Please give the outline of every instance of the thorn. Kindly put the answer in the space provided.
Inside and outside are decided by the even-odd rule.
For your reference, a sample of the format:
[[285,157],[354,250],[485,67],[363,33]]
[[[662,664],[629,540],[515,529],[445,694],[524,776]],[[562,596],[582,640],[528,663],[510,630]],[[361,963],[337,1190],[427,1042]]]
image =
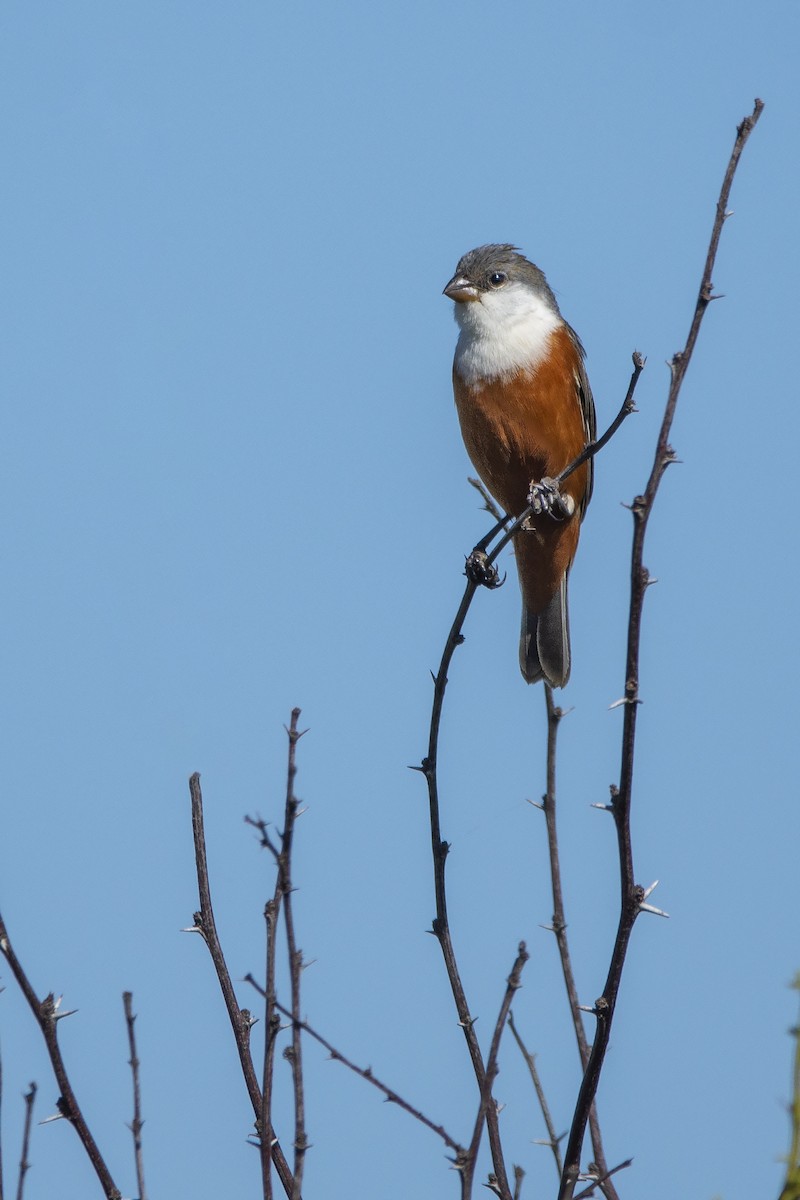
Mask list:
[[458,1023],[459,1027],[464,1028],[472,1028],[475,1024],[478,1018],[469,1016],[465,1021],[459,1021]]
[[54,1122],[62,1119],[66,1119],[66,1114],[59,1112],[39,1121],[38,1124],[41,1125],[48,1123]]
[[596,1015],[596,1007],[592,1006],[578,1005],[579,1011],[585,1012],[592,1015]]
[[74,1009],[76,1010],[69,1010],[62,1012],[54,1012],[54,1019],[57,1021],[73,1015],[80,1010]]
[[543,802],[534,801],[529,799],[526,802],[535,808],[541,811],[545,811],[545,806],[546,796]]
[[629,697],[624,697],[617,700],[610,704],[608,710],[609,711],[628,704],[641,704],[644,702],[637,696],[633,696]]
[[654,915],[657,915],[664,918],[669,918],[669,913],[656,907],[641,902],[638,907],[640,912],[648,912]]
[[409,764],[406,768],[426,775],[425,767],[421,765]]
[[605,803],[599,802],[594,802],[589,806],[595,809],[607,812],[613,813],[614,810],[613,805]]
[[189,927],[184,927],[179,930],[179,932],[194,933],[200,934],[202,932],[200,928],[196,925]]

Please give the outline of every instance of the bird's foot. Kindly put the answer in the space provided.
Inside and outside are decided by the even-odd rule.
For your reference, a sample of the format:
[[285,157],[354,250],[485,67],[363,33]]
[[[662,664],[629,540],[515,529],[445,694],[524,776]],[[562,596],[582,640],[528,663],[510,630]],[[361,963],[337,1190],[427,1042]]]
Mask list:
[[485,551],[476,549],[466,558],[465,573],[469,580],[478,585],[493,589],[500,587],[505,581],[505,576],[501,579],[496,568]]
[[546,476],[539,482],[531,482],[528,503],[535,515],[546,514],[557,520],[573,517],[575,510],[575,500],[568,494],[562,494],[557,481]]

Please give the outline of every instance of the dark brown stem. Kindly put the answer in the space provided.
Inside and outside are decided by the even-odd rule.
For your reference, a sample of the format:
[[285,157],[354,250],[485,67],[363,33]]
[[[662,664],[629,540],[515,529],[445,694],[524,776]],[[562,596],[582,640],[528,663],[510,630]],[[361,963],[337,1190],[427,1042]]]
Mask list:
[[58,1043],[57,1026],[60,1018],[70,1014],[58,1014],[59,1003],[51,993],[40,1001],[11,945],[5,922],[0,916],[0,948],[41,1030],[60,1092],[58,1106],[60,1114],[71,1122],[77,1133],[108,1200],[120,1200],[121,1193],[115,1184],[78,1104],[67,1073]]
[[529,1052],[523,1040],[516,1027],[512,1013],[510,1013],[508,1023],[513,1036],[527,1065],[545,1123],[548,1135],[547,1143],[553,1154],[559,1179],[562,1171],[562,1161],[560,1149],[560,1139],[556,1132],[555,1128],[536,1064],[535,1055]]
[[[434,868],[434,882],[436,913],[432,928],[441,948],[460,1024],[465,1037],[480,1095],[484,1092],[486,1074],[482,1055],[457,964],[448,921],[445,880],[445,861],[450,846],[441,837],[438,791],[437,760],[440,722],[449,666],[455,649],[463,640],[461,629],[478,585],[469,579],[461,603],[447,638],[438,673],[434,680],[434,695],[429,736],[428,753],[421,766],[428,785],[431,834]],[[486,1113],[486,1122],[495,1175],[504,1189],[503,1197],[512,1200],[504,1164],[496,1109],[491,1105]],[[470,1196],[468,1175],[462,1174],[462,1197]]]
[[[436,913],[432,929],[440,944],[460,1024],[463,1031],[479,1090],[482,1096],[485,1080],[485,1067],[457,964],[448,920],[445,878],[445,866],[449,845],[442,839],[438,787],[438,747],[441,718],[450,664],[456,647],[463,642],[463,626],[479,582],[469,574],[462,599],[446,640],[438,671],[434,678],[434,690],[429,731],[428,751],[419,768],[425,777],[428,789]],[[582,454],[561,473],[564,479],[581,462],[595,455],[607,442],[633,408],[633,394],[644,361],[634,354],[634,370],[625,399],[612,425],[600,439],[586,447]],[[494,527],[476,546],[467,563],[477,556],[486,559],[489,569],[483,581],[489,586],[496,586],[493,564],[502,549],[531,510],[527,510],[510,528],[487,557],[485,548],[511,518],[501,518]],[[485,1115],[497,1186],[505,1200],[512,1200],[503,1158],[496,1112],[491,1105]],[[468,1190],[462,1190],[463,1197],[469,1196]]]
[[191,776],[189,783],[192,809],[192,820],[200,911],[195,913],[193,931],[200,933],[208,948],[217,976],[231,1025],[244,1079],[254,1112],[262,1162],[262,1182],[266,1193],[270,1159],[274,1164],[287,1196],[293,1196],[294,1179],[291,1171],[271,1126],[262,1129],[262,1097],[252,1059],[250,1046],[251,1014],[239,1007],[217,932],[211,899],[203,816],[203,804],[199,773]]
[[[287,782],[283,832],[277,845],[270,835],[268,823],[259,817],[246,817],[245,821],[259,831],[262,846],[272,852],[277,868],[277,876],[273,898],[264,909],[267,923],[267,987],[265,992],[267,1039],[265,1047],[264,1106],[267,1121],[271,1120],[268,1106],[271,1101],[275,1039],[279,1031],[279,1021],[276,1017],[275,988],[275,943],[279,914],[283,911],[286,930],[293,1015],[299,1020],[300,1008],[300,979],[303,966],[302,953],[297,947],[293,920],[291,859],[295,824],[299,811],[299,803],[293,790],[296,773],[296,746],[303,733],[297,729],[301,709],[294,708],[287,732],[289,740]],[[295,1155],[293,1200],[301,1195],[304,1161],[308,1146],[305,1124],[305,1110],[300,1027],[295,1020],[292,1027],[292,1045],[283,1052],[292,1069],[295,1110]]]
[[[265,1038],[262,1080],[262,1096],[261,1129],[272,1128],[272,1100],[274,1076],[274,1063],[277,1038],[280,1028],[280,1018],[275,1007],[276,994],[277,905],[274,897],[265,904],[264,914],[266,929],[266,987],[264,991],[265,1009]],[[267,1168],[262,1180],[264,1187],[264,1200],[273,1200],[271,1172],[267,1161]]]
[[[589,1058],[590,1049],[584,1026],[571,959],[567,934],[567,925],[561,880],[557,827],[557,794],[556,790],[557,734],[564,712],[554,702],[552,689],[545,683],[544,687],[547,717],[547,788],[542,804],[545,815],[553,902],[552,930],[555,936],[582,1068],[585,1073]],[[607,1200],[618,1200],[617,1192],[609,1177],[596,1105],[593,1102],[589,1115],[589,1126],[594,1158],[599,1170],[607,1181],[601,1186]]]
[[752,114],[738,126],[736,138],[721,188],[697,301],[684,349],[675,354],[670,364],[671,379],[667,402],[659,433],[652,469],[643,494],[635,498],[632,507],[634,525],[631,564],[631,588],[625,677],[624,714],[619,787],[613,787],[611,807],[617,834],[620,870],[621,908],[617,932],[603,994],[595,1003],[596,1032],[577,1103],[566,1151],[559,1200],[572,1200],[579,1175],[581,1151],[586,1125],[596,1093],[609,1039],[622,971],[633,926],[645,900],[645,890],[635,882],[630,826],[636,723],[639,700],[639,653],[643,604],[650,577],[643,563],[643,549],[647,525],[662,476],[676,456],[668,442],[677,402],[705,312],[713,297],[712,275],[735,171],[746,143],[764,108],[762,101],[756,100]]
[[297,947],[293,920],[291,860],[294,830],[299,804],[294,792],[294,782],[296,774],[296,745],[302,734],[297,728],[300,712],[298,707],[292,710],[288,736],[289,742],[286,799],[281,851],[278,862],[278,887],[283,900],[284,920],[287,938],[292,1008],[292,1046],[284,1053],[291,1065],[295,1105],[294,1172],[294,1188],[291,1200],[300,1200],[305,1157],[308,1146],[305,1124],[305,1111],[301,1030],[299,1023],[300,1011],[300,980],[302,968],[302,953]]
[[632,1165],[633,1159],[629,1158],[603,1174],[599,1174],[593,1180],[590,1185],[575,1196],[574,1200],[589,1200],[599,1186],[602,1190],[613,1175],[620,1171],[628,1168]]
[[0,1056],[0,1200],[4,1200],[4,1178],[2,1152],[2,1110],[3,1088],[3,1079],[2,1056]]
[[24,1095],[25,1111],[23,1138],[19,1168],[18,1183],[16,1195],[16,1200],[23,1200],[24,1186],[25,1177],[30,1166],[29,1155],[30,1138],[34,1105],[37,1092],[37,1084],[31,1081],[28,1092]]
[[[304,1020],[294,1017],[291,1011],[276,1001],[275,1006],[277,1010],[285,1015],[289,1020],[325,1048],[333,1061],[339,1062],[381,1092],[386,1100],[396,1105],[439,1136],[456,1155],[456,1163],[460,1161],[465,1152],[462,1146],[448,1134],[444,1127],[435,1123],[375,1076],[370,1068],[362,1068],[348,1058]],[[251,975],[246,975],[245,980],[255,988],[264,997],[266,992]]]
[[133,1137],[138,1196],[138,1200],[147,1200],[145,1184],[141,1133],[143,1124],[141,1113],[141,1101],[139,1067],[140,1063],[137,1052],[134,1028],[136,1017],[132,1010],[132,993],[127,991],[122,994],[130,1053],[129,1066],[131,1067],[133,1088],[133,1118],[129,1127]]
[[[509,1016],[514,995],[520,986],[521,973],[529,958],[525,943],[520,941],[517,956],[510,973],[491,1041],[473,1134],[463,1165],[464,1191],[469,1194],[474,1175],[484,1122],[489,1111],[495,1107],[492,1094],[493,1084],[498,1072],[498,1058],[501,1038]],[[493,1173],[489,1178],[487,1186],[499,1196],[505,1195],[502,1182]]]

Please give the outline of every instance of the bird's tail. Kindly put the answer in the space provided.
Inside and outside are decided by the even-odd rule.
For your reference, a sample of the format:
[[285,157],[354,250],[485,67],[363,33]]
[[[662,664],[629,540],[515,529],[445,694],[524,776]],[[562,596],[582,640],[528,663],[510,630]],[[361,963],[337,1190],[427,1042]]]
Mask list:
[[567,595],[567,575],[565,574],[560,585],[545,609],[537,615],[530,611],[523,601],[520,647],[520,668],[523,676],[529,684],[544,678],[552,687],[564,687],[569,679],[571,663]]

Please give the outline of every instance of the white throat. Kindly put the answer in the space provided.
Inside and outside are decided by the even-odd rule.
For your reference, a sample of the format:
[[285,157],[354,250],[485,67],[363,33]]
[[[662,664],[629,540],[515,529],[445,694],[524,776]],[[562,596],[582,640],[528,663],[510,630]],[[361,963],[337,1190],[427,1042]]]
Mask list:
[[545,356],[551,334],[564,323],[562,319],[532,288],[518,282],[511,282],[501,289],[481,294],[478,300],[456,302],[454,315],[461,331],[455,353],[455,370],[465,382],[474,386],[495,379],[512,375],[521,370],[534,370]]

